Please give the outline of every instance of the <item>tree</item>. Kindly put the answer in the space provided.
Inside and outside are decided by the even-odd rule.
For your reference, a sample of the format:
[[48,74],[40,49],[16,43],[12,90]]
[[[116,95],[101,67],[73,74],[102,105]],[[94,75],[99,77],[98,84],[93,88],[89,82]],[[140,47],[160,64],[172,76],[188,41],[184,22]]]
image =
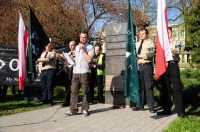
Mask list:
[[[105,25],[113,23],[116,23],[123,22],[127,21],[127,3],[122,0],[97,0],[99,1],[93,0],[84,0],[77,2],[78,7],[79,6],[82,13],[83,18],[82,19],[84,20],[85,26],[84,28],[94,36],[97,36],[97,34],[100,29],[104,29]],[[134,8],[133,11],[134,13],[138,13]],[[141,17],[136,16],[138,17],[134,17],[134,20]]]
[[[127,21],[127,4],[122,0],[62,0],[40,1],[24,0],[0,0],[0,28],[3,30],[0,34],[0,45],[17,45],[18,18],[19,19],[18,11],[20,8],[24,20],[26,25],[28,26],[28,20],[29,16],[28,9],[28,5],[30,5],[41,24],[49,37],[51,37],[55,45],[63,45],[70,41],[70,40],[74,40],[78,41],[79,36],[79,32],[84,29],[95,36],[97,36],[97,32],[101,29],[103,29],[105,25],[112,23],[124,22]],[[140,22],[141,14],[140,12],[133,8],[133,20],[135,21],[136,25]]]
[[185,17],[185,25],[187,25],[186,30],[187,43],[187,47],[189,47],[193,48],[192,59],[192,61],[196,63],[200,63],[200,36],[199,38],[200,34],[200,9],[199,11],[200,7],[200,2],[196,2],[194,6],[191,8],[190,9],[189,13]]
[[[132,3],[133,7],[137,10],[141,12],[141,17],[139,17],[140,19],[140,24],[137,26],[144,26],[145,22],[149,22],[151,24],[155,23],[155,21],[157,17],[157,2],[156,4],[155,0],[133,0]],[[135,17],[137,17],[136,15]]]
[[0,3],[0,27],[2,31],[0,35],[0,44],[3,45],[17,45],[18,19],[19,19],[18,10],[20,9],[22,13],[25,22],[28,27],[28,20],[29,16],[28,9],[28,5],[30,5],[42,25],[48,36],[52,38],[54,44],[58,45],[62,45],[67,41],[73,40],[77,40],[78,39],[78,35],[81,29],[82,29],[83,21],[80,20],[77,22],[81,14],[79,10],[76,6],[70,4],[69,6],[75,7],[73,9],[67,10],[65,0],[61,0],[41,1],[34,1],[34,2],[27,0],[2,0]]
[[0,36],[0,43],[5,45],[6,44],[10,45],[12,44],[17,45],[17,35],[18,27],[17,27],[18,25],[19,17],[16,17],[16,15],[19,16],[17,13],[19,12],[17,10],[15,14],[14,2],[11,0],[4,1],[6,0],[0,2],[0,27],[1,31]]

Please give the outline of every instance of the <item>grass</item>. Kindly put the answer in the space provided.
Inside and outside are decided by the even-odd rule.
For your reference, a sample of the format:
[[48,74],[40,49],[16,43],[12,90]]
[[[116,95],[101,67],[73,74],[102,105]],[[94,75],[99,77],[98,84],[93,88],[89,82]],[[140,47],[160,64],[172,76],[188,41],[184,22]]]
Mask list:
[[164,128],[164,132],[200,132],[200,118],[197,116],[188,116],[188,118],[184,119],[180,119],[180,118],[171,123],[169,127],[165,129]]
[[22,99],[15,101],[11,101],[1,102],[0,105],[0,116],[5,115],[15,114],[16,113],[28,111],[38,109],[45,108],[49,106],[47,105],[42,105],[41,103],[31,102],[27,104],[25,104],[23,99]]
[[198,107],[188,106],[186,109],[186,113],[188,116],[187,118],[183,119],[179,118],[170,124],[169,127],[163,130],[165,132],[200,132],[200,107]]
[[[33,98],[31,95],[29,99],[31,101],[27,104],[26,104],[23,97],[24,97],[23,91],[20,97],[18,93],[15,94],[17,95],[13,95],[10,87],[9,86],[7,93],[6,100],[0,101],[0,116],[8,115],[23,112],[33,110],[44,108],[50,107],[48,105],[48,104],[43,105],[41,102],[35,102],[34,103]],[[53,101],[57,104],[55,105],[61,105],[62,101],[63,102],[65,94],[64,87],[59,86],[54,89],[54,96],[55,100]],[[80,88],[79,95],[79,101],[81,101],[82,97],[82,92]],[[95,92],[96,91],[94,95],[95,99],[97,96],[97,88],[95,88]]]
[[[17,92],[15,95],[11,94],[12,92],[11,93],[11,89],[9,86],[7,93],[7,95],[5,100],[1,100],[0,103],[0,116],[8,115],[22,112],[33,110],[44,108],[50,107],[48,105],[48,104],[43,105],[41,102],[34,102],[33,100],[33,96],[32,99],[30,95],[30,101],[27,105],[25,102],[23,96],[24,98],[23,91],[20,96]],[[55,95],[55,103],[59,106],[64,98],[64,94],[63,93],[65,92],[63,92],[64,88],[62,88],[63,90],[59,90],[59,92],[56,92]],[[62,95],[61,93],[62,91]]]

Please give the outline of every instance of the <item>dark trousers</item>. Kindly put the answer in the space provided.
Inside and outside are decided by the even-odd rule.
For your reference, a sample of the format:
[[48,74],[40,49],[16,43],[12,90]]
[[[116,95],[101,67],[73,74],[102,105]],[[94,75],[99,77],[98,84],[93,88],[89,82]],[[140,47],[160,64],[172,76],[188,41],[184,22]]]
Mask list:
[[84,73],[82,74],[73,74],[72,80],[71,91],[70,109],[71,112],[78,112],[78,108],[77,104],[78,102],[78,98],[80,86],[81,86],[83,95],[82,106],[82,110],[88,110],[89,108],[89,91],[90,77],[90,73]]
[[104,102],[103,97],[103,75],[98,75],[96,76],[98,91],[98,100],[101,104],[102,103]]
[[147,104],[149,109],[153,109],[154,107],[154,101],[153,86],[153,67],[152,63],[147,63],[143,64],[139,64],[139,70],[140,86],[141,102],[141,106],[144,107],[145,101],[145,94],[146,96]]
[[70,105],[70,95],[71,93],[70,92],[71,82],[73,74],[73,72],[72,74],[73,69],[69,69],[69,71],[67,75],[68,76],[66,81],[67,81],[65,88],[65,96],[63,104],[66,104],[67,106]]
[[70,86],[72,85],[69,84],[65,86],[65,95],[63,103],[64,104],[68,106],[70,105]]
[[44,103],[49,102],[51,103],[53,100],[53,80],[55,72],[55,70],[51,69],[49,70],[44,70],[42,71],[40,76],[42,87],[42,100]]
[[94,89],[96,86],[96,80],[97,82],[96,78],[97,80],[96,75],[96,70],[95,69],[91,69],[91,73],[90,82],[90,102],[94,102],[94,95],[95,91],[94,93]]
[[27,98],[28,98],[30,94],[34,96],[32,97],[39,97],[40,93],[40,87],[38,86],[25,86],[24,89],[24,97]]
[[161,77],[162,88],[161,91],[161,100],[162,106],[164,110],[168,110],[171,111],[172,102],[171,99],[171,93],[170,91],[171,87],[171,83],[172,85],[173,93],[174,97],[174,101],[176,112],[179,114],[184,112],[184,108],[182,98],[182,85],[180,77],[180,71],[179,67],[178,62],[172,62],[168,64],[167,70]]

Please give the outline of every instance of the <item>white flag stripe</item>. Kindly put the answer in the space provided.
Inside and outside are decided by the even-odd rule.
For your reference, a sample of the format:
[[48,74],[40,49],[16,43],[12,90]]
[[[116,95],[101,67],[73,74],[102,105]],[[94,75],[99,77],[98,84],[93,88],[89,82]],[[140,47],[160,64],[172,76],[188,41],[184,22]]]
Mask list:
[[22,54],[24,50],[24,45],[23,47],[24,43],[24,28],[25,30],[23,19],[22,21],[21,13],[19,13],[20,17],[19,21],[19,25],[18,40],[18,56],[19,58],[18,63],[19,67],[18,65],[19,69],[19,77],[23,76],[22,75],[22,59],[19,59],[23,57]]
[[26,49],[28,40],[27,38],[27,34],[23,19],[22,18],[21,13],[19,13],[19,23],[18,38],[18,59],[19,75],[19,89],[22,89],[24,82],[25,84],[26,78],[26,51],[27,53]]
[[[171,51],[169,43],[168,35],[167,26],[167,21],[169,21],[165,19],[167,18],[165,13],[167,12],[165,12],[166,10],[166,1],[164,0],[158,0],[158,6],[159,6],[161,7],[158,7],[157,18],[157,29],[160,43],[162,48],[163,48],[166,60],[167,61],[173,60]],[[163,15],[164,13],[165,15]]]

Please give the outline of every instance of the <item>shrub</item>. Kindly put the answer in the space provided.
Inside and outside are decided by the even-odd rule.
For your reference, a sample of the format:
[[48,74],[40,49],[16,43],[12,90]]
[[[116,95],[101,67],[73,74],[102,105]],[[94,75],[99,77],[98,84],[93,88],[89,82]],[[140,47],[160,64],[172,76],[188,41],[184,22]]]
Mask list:
[[[200,70],[198,69],[186,68],[188,69],[181,70],[181,78],[183,89],[182,88],[183,94],[183,101],[186,107],[191,105],[195,107],[198,106],[200,106]],[[155,100],[158,105],[160,105],[160,89],[162,88],[159,81],[160,80],[156,81],[155,80],[155,85],[154,92]]]
[[54,94],[55,98],[60,99],[62,99],[60,100],[64,99],[65,93],[64,87],[59,86],[55,87],[54,92]]
[[181,71],[181,78],[183,86],[183,98],[185,105],[189,105],[198,106],[200,105],[200,94],[199,96],[200,90],[200,70],[198,69],[186,69]]

